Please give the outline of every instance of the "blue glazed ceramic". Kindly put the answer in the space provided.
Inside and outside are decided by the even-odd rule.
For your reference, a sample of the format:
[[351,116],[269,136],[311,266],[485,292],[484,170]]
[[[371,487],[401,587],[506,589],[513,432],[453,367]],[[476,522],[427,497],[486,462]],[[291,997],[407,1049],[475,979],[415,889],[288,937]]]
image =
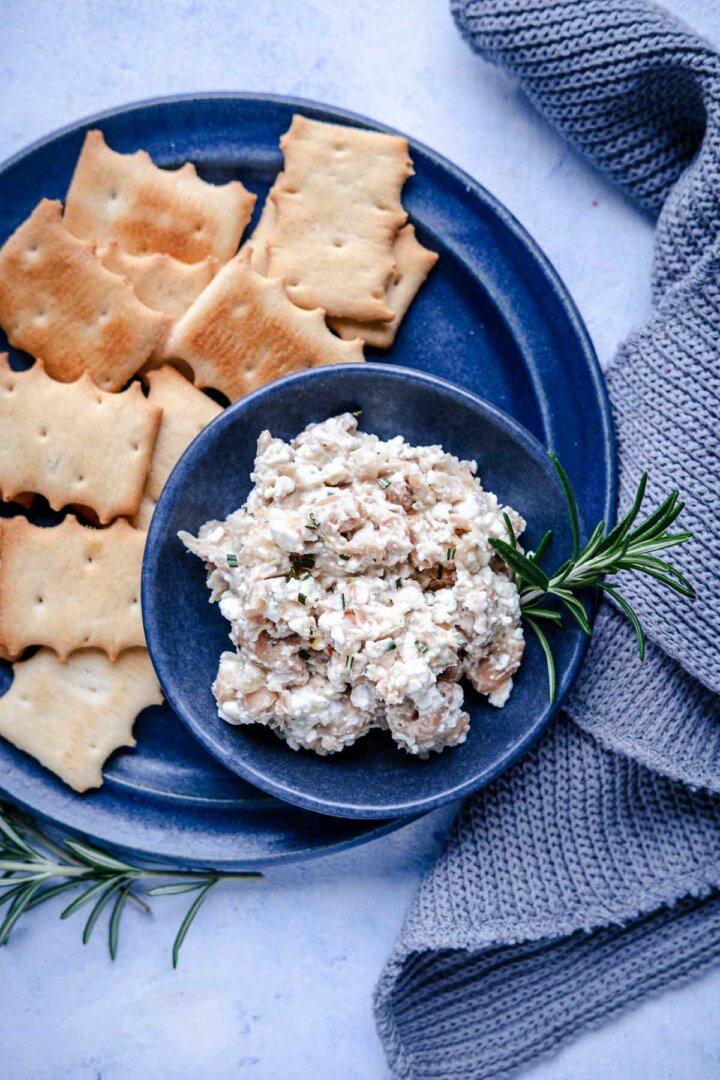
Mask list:
[[[223,519],[247,499],[257,438],[264,429],[287,441],[311,423],[347,411],[362,409],[361,428],[385,439],[401,434],[413,445],[439,444],[462,459],[476,459],[483,485],[523,515],[529,524],[524,543],[532,549],[548,528],[556,535],[553,558],[567,558],[567,511],[561,487],[543,446],[511,418],[468,392],[428,374],[383,364],[346,364],[298,373],[267,386],[234,404],[201,432],[176,466],[158,502],[149,532],[143,567],[142,604],[147,645],[168,701],[195,737],[222,764],[256,786],[306,809],[336,816],[377,819],[420,813],[470,793],[502,772],[540,732],[556,708],[549,704],[545,661],[537,641],[530,640],[508,704],[498,711],[466,686],[466,707],[472,720],[467,742],[422,761],[399,751],[387,732],[373,732],[342,753],[322,758],[308,751],[295,752],[263,726],[231,726],[218,717],[211,689],[221,652],[229,647],[229,625],[209,599],[204,565],[186,550],[176,534],[182,529],[195,533],[208,519]],[[577,628],[554,634],[559,676],[558,704],[578,667],[587,638]]]
[[[404,200],[423,243],[440,252],[440,261],[405,319],[389,362],[432,371],[476,392],[524,423],[545,445],[556,449],[570,473],[587,521],[613,515],[615,474],[610,416],[603,380],[586,332],[568,293],[541,251],[509,212],[473,179],[429,149],[410,140],[416,174],[405,187]],[[136,722],[137,750],[117,752],[106,766],[104,788],[80,798],[26,755],[0,740],[0,789],[7,798],[64,827],[144,857],[223,867],[263,865],[278,860],[306,858],[372,837],[393,824],[322,817],[288,806],[240,780],[204,751],[167,706],[146,710]],[[78,122],[19,153],[0,169],[0,244],[9,236],[42,197],[63,198],[86,130],[100,126],[112,147],[125,152],[145,147],[159,165],[172,167],[194,160],[202,177],[216,182],[238,177],[259,196],[257,211],[282,162],[278,141],[295,111],[322,120],[386,129],[361,117],[298,99],[227,93],[189,96],[134,104]],[[11,666],[0,661],[0,695],[11,682]],[[0,506],[0,515],[17,512],[10,504]],[[11,350],[18,366],[29,361]]]

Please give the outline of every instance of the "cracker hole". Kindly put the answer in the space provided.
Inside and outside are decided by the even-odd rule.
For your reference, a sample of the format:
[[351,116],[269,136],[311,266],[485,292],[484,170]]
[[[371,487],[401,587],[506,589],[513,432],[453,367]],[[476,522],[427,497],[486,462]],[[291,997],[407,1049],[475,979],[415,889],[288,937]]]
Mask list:
[[135,452],[139,452],[140,448],[139,444],[135,442],[131,444],[132,450]]
[[92,556],[90,555],[88,555],[87,560],[86,559],[87,564],[92,564],[93,562],[94,561]]
[[333,242],[333,246],[336,248],[341,248],[345,246],[345,241],[342,239],[336,238]]
[[109,197],[111,201],[113,201],[117,200],[118,196],[118,194],[117,190],[111,190],[109,193]]
[[333,147],[335,151],[344,151],[346,148],[346,144],[341,141],[336,141]]
[[284,193],[290,195],[294,195],[298,193],[298,189],[294,187],[290,186],[285,186],[283,189]]
[[47,429],[43,427],[39,430],[39,434],[42,439],[44,439],[47,437],[48,433]]
[[77,484],[78,483],[83,483],[85,479],[84,475],[83,474],[79,474],[76,479]]
[[40,596],[36,597],[36,604],[41,606],[44,602],[44,598],[43,596]]

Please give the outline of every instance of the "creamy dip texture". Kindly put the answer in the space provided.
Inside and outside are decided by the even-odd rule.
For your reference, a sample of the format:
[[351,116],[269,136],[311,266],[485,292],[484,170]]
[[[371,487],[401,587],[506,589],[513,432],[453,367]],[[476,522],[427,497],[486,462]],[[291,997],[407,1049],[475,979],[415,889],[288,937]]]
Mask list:
[[506,703],[524,648],[518,592],[488,540],[507,536],[502,512],[508,513],[517,536],[526,527],[521,517],[480,486],[474,462],[460,461],[439,446],[413,447],[398,436],[387,441],[357,430],[357,417],[348,413],[312,425],[289,444],[264,431],[259,439],[251,492],[244,506],[222,521],[208,521],[196,537],[181,532],[185,545],[206,562],[211,596],[231,625],[230,637],[236,648],[222,654],[214,690],[220,716],[230,723],[267,725],[295,749],[306,748],[323,755],[343,750],[373,728],[387,729],[399,747],[421,757],[465,741],[469,724],[459,680],[464,676],[497,707]]

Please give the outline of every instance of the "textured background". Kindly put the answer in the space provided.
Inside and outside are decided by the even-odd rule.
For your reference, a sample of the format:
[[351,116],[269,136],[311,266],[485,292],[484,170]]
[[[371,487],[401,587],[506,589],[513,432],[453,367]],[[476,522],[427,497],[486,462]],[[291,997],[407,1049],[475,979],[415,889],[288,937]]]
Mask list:
[[[365,0],[358,5],[327,0],[267,0],[135,2],[4,0],[0,41],[0,157],[4,158],[52,129],[96,110],[155,95],[191,90],[242,89],[302,95],[366,113],[412,134],[466,168],[510,207],[545,249],[576,298],[603,363],[648,310],[652,226],[585,164],[536,116],[505,77],[472,57],[452,25],[444,0]],[[433,858],[452,814],[445,810],[366,847],[317,862],[273,871],[261,885],[217,890],[192,932],[176,974],[169,967],[169,948],[184,899],[158,901],[152,922],[129,910],[119,960],[111,966],[99,942],[82,950],[76,924],[56,922],[55,912],[41,910],[30,916],[0,960],[0,1072],[4,1080],[227,1080],[232,1076],[256,1080],[386,1080],[387,1072],[372,1023],[371,989],[423,872]],[[720,1075],[720,1037],[717,1024],[720,971],[686,988],[648,1002],[601,1031],[584,1036],[553,1059],[522,1073],[529,1080],[709,1080]],[[672,0],[669,6],[720,46],[720,7],[715,0]]]

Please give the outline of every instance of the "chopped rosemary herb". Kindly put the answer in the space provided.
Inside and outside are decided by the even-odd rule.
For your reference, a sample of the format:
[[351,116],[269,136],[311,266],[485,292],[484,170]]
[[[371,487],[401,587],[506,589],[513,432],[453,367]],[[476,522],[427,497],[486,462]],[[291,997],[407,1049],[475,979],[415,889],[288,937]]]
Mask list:
[[397,649],[397,644],[393,641],[394,642],[389,643],[386,651],[393,651]]
[[311,658],[311,654],[305,649],[300,649],[298,655],[302,660],[307,661]]
[[338,556],[341,560],[345,561],[349,561],[351,557],[350,555],[340,553]]
[[345,665],[347,670],[351,670],[354,662],[354,658],[351,654],[346,657]]
[[310,513],[308,523],[306,523],[305,528],[312,530],[316,530],[319,526],[320,523],[317,521],[313,513]]
[[444,568],[442,564],[438,564],[436,571],[436,578],[440,580],[444,577]]
[[399,577],[396,580],[395,585],[396,583],[396,589],[399,589],[403,587],[403,579]]
[[305,571],[304,573],[298,576],[298,580],[305,581],[303,580],[308,580],[311,576],[309,572]]
[[[286,580],[290,580],[291,577],[300,577],[300,570],[314,567],[317,555],[313,554],[302,555],[294,553],[290,555],[291,565],[292,569]],[[302,580],[306,580],[303,576]]]
[[352,415],[356,417],[356,418],[360,418],[362,415],[363,410],[362,409],[352,410]]
[[380,488],[385,489],[390,486],[391,482],[389,478],[385,477],[377,478],[377,483]]
[[455,557],[456,551],[456,547],[452,546],[447,549],[447,560],[448,562],[452,561]]
[[340,593],[341,599],[342,609],[345,610],[346,606],[346,602],[344,593]]
[[298,601],[303,605],[307,604],[306,603],[306,595],[302,593],[298,593]]
[[238,560],[236,555],[232,553],[228,553],[226,557],[227,559],[227,565],[231,568],[238,568]]
[[428,646],[422,642],[416,639],[415,643],[418,650],[421,654],[423,654],[428,651]]

